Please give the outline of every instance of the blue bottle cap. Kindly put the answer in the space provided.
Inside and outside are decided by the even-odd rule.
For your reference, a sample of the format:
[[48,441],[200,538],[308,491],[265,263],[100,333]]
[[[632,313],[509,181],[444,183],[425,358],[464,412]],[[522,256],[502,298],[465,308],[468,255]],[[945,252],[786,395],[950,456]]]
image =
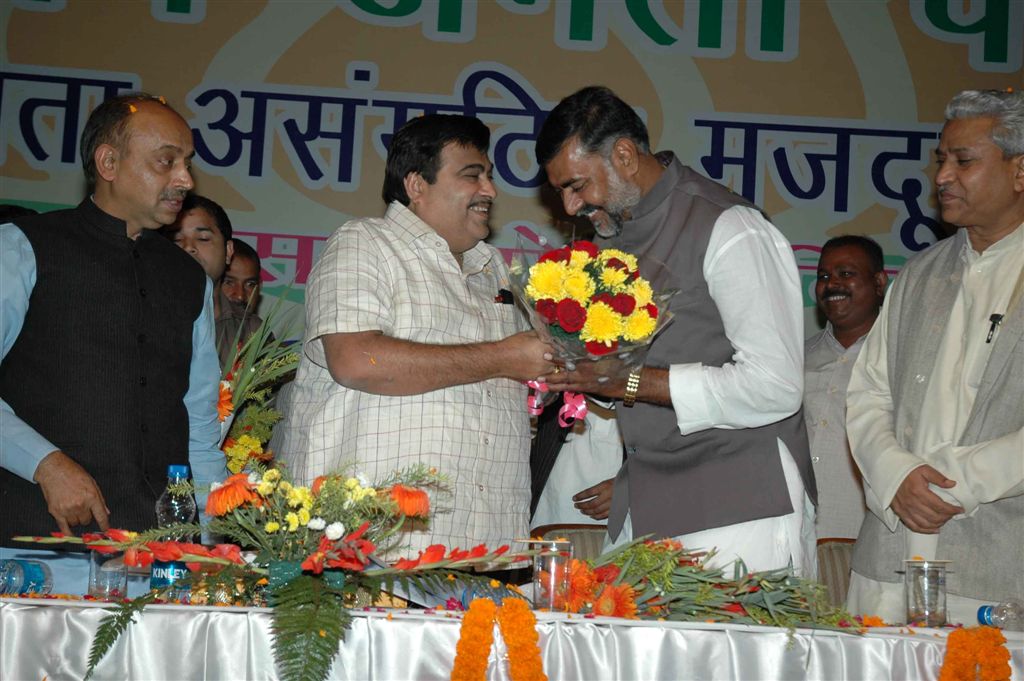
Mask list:
[[169,465],[167,471],[167,478],[186,479],[189,477],[189,465]]
[[978,608],[977,618],[980,624],[992,626],[992,616],[993,606],[989,605],[984,605]]

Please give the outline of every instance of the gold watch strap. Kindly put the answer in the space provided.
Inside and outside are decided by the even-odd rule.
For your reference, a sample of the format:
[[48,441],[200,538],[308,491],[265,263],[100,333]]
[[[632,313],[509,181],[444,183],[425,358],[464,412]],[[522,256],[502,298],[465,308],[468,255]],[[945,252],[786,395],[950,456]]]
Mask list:
[[630,408],[634,406],[636,400],[640,382],[642,367],[630,373],[628,377],[623,399],[622,406]]

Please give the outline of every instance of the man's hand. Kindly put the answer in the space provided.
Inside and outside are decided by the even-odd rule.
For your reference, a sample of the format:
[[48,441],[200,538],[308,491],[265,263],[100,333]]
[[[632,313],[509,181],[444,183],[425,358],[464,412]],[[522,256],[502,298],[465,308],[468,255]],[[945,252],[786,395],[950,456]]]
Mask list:
[[595,520],[607,519],[611,506],[614,478],[601,482],[596,485],[581,491],[573,496],[574,505],[579,511]]
[[964,512],[964,508],[947,503],[928,488],[931,483],[945,489],[953,488],[957,483],[953,480],[947,478],[931,466],[923,465],[910,472],[900,485],[890,505],[892,509],[908,529],[921,534],[937,534],[942,526],[952,517]]
[[615,399],[621,399],[624,393],[629,373],[635,365],[613,356],[605,356],[598,360],[582,359],[572,363],[565,363],[558,359],[553,360],[563,365],[554,373],[548,373],[543,376],[550,392],[570,391]]
[[554,363],[545,357],[551,357],[553,349],[537,335],[536,331],[525,331],[513,335],[506,338],[496,344],[503,364],[505,377],[525,382],[536,379],[551,372],[554,367]]
[[72,535],[71,527],[88,525],[93,519],[104,532],[109,528],[109,512],[102,494],[95,480],[79,464],[58,449],[49,454],[38,464],[34,476],[35,481],[40,485],[50,513],[56,519],[59,531],[67,535]]

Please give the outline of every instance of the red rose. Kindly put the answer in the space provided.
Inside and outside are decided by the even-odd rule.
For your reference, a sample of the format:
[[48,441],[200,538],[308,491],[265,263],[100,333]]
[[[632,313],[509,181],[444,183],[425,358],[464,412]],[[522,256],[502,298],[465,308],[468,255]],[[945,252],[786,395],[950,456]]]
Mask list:
[[592,242],[585,240],[579,240],[574,242],[569,246],[573,250],[586,252],[591,258],[596,258],[599,248]]
[[607,354],[615,351],[618,347],[618,341],[613,341],[611,345],[609,346],[601,342],[593,341],[589,341],[584,344],[589,354],[597,356]]
[[609,304],[619,315],[627,316],[631,314],[635,308],[636,304],[635,300],[631,295],[624,293],[619,293],[614,296]]
[[569,262],[571,258],[571,253],[569,247],[562,247],[564,248],[555,249],[547,252],[540,256],[538,262],[550,261],[559,262]]
[[549,299],[541,299],[536,302],[535,307],[536,310],[543,320],[548,324],[556,323],[557,317],[557,305],[553,299],[547,298]]
[[605,292],[594,294],[591,298],[591,302],[601,302],[606,304],[611,307],[612,305],[613,298],[612,294]]
[[644,307],[652,319],[657,319],[659,312],[658,308],[653,303],[649,303]]
[[605,268],[609,268],[623,270],[628,272],[628,267],[626,263],[618,259],[613,257],[608,259],[605,264]]
[[577,301],[570,299],[563,299],[557,303],[557,320],[559,324],[566,332],[573,333],[579,331],[583,326],[586,320],[586,310]]

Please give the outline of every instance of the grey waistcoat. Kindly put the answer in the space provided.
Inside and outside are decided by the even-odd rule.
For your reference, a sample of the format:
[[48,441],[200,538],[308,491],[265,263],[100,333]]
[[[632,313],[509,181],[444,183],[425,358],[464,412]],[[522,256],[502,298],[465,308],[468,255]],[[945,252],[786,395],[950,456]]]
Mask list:
[[[629,509],[634,536],[651,533],[660,536],[673,536],[793,512],[776,442],[781,437],[794,457],[810,498],[816,498],[802,411],[782,421],[757,428],[730,430],[713,428],[681,436],[673,408],[638,402],[632,409],[619,407],[618,418],[628,457],[616,480],[609,520],[610,536],[617,537]],[[718,367],[731,361],[735,350],[725,334],[723,323],[703,275],[703,259],[716,221],[724,211],[736,205],[750,205],[746,200],[670,158],[663,175],[634,211],[637,218],[626,223],[621,234],[611,245],[638,256],[642,273],[657,291],[677,287],[680,291],[669,304],[676,317],[652,343],[645,365],[666,368],[674,364],[695,363]],[[651,262],[665,263],[665,268],[649,267]]]
[[[894,411],[894,434],[899,446],[906,448],[920,418],[920,409],[930,381],[916,379],[930,376],[960,283],[963,262],[960,257],[963,233],[934,245],[910,261],[895,282],[888,296],[888,371]],[[952,519],[941,528],[936,557],[953,561],[947,581],[948,593],[983,600],[1001,600],[1024,593],[1024,495],[981,504],[970,518]],[[992,347],[968,422],[957,445],[964,446],[992,440],[1024,427],[1024,299],[1005,315]],[[852,568],[858,573],[876,581],[900,582],[906,530],[901,522],[893,533],[872,513],[866,516],[854,549]]]

